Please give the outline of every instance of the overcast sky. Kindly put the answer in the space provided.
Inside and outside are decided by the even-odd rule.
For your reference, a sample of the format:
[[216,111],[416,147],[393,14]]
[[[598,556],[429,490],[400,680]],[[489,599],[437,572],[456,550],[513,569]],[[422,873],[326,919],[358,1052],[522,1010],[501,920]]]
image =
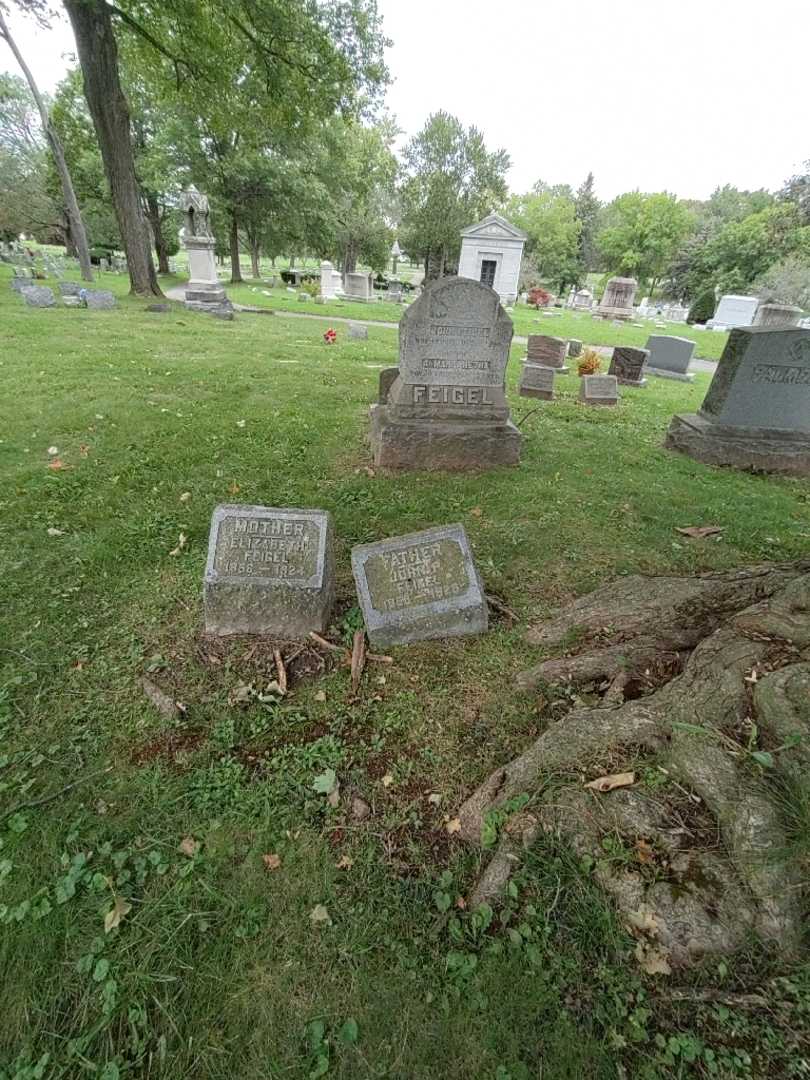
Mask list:
[[[776,188],[810,156],[809,99],[810,0],[605,0],[512,0],[511,4],[479,0],[378,0],[387,36],[394,41],[387,58],[394,81],[387,102],[406,136],[417,132],[431,112],[444,109],[482,130],[489,148],[506,148],[513,164],[509,179],[513,191],[527,190],[538,179],[577,186],[590,169],[595,173],[597,193],[604,201],[626,190],[671,191],[685,198],[706,198],[716,186],[729,183],[741,188]],[[75,45],[64,18],[47,33],[16,14],[9,22],[43,89],[52,90],[64,73]],[[9,51],[0,41],[0,68],[15,71]]]

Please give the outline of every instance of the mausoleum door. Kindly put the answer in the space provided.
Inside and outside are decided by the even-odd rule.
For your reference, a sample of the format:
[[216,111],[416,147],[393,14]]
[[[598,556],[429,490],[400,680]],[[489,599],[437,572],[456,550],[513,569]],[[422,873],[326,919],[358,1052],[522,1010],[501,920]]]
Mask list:
[[490,287],[494,287],[495,277],[498,263],[494,260],[488,260],[484,259],[481,264],[480,282]]

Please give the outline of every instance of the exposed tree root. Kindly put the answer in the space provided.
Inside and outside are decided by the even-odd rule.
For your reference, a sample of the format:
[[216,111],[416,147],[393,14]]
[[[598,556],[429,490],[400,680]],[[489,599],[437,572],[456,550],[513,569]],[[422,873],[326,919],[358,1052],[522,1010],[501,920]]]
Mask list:
[[[604,702],[619,707],[577,708],[551,726],[520,756],[493,772],[459,810],[463,836],[474,845],[498,826],[498,844],[469,901],[473,906],[495,898],[542,829],[566,838],[581,856],[590,856],[598,882],[613,896],[629,925],[642,939],[640,956],[655,950],[656,963],[685,965],[706,954],[731,952],[754,933],[789,953],[797,947],[800,919],[798,882],[771,780],[775,772],[796,780],[810,766],[810,561],[683,579],[630,577],[578,601],[548,625],[531,630],[531,639],[546,645],[585,629],[586,654],[544,663],[523,676],[522,686],[560,679],[582,682],[610,679]],[[605,761],[632,763],[652,754],[664,784],[598,793],[585,789],[580,776]],[[650,665],[661,664],[661,652],[680,658],[669,670],[677,673],[649,695],[621,703],[629,681]],[[751,751],[761,754],[771,752],[773,768],[761,768]],[[515,797],[529,795],[530,803],[514,814]],[[595,637],[611,639],[593,649]]]

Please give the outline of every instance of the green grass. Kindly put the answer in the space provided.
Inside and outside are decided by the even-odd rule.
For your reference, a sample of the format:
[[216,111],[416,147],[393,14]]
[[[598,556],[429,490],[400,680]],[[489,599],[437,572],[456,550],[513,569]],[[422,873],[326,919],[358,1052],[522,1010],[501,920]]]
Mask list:
[[[665,334],[689,338],[697,342],[696,356],[708,359],[720,359],[728,334],[697,329],[685,324],[667,323],[665,328],[656,327],[653,320],[647,320],[643,328],[627,323],[614,326],[611,322],[568,310],[554,309],[545,314],[525,305],[517,304],[511,314],[517,336],[541,333],[567,338],[578,338],[586,344],[607,346],[626,345],[644,347],[650,334]],[[248,281],[236,286],[225,283],[228,294],[235,302],[269,307],[275,310],[395,323],[401,318],[405,306],[381,300],[370,305],[337,300],[318,305],[313,301],[299,302],[296,292],[287,292],[287,287],[279,284],[271,291],[264,283]]]
[[[493,919],[455,907],[475,879],[479,861],[447,833],[445,819],[474,784],[532,739],[549,714],[513,690],[513,676],[538,656],[523,640],[525,622],[619,574],[693,571],[806,554],[810,532],[810,483],[710,469],[660,448],[671,413],[698,407],[709,377],[626,390],[617,410],[587,410],[576,404],[576,377],[560,378],[560,398],[525,417],[522,466],[481,476],[378,476],[370,466],[365,436],[379,369],[396,361],[396,332],[372,327],[368,341],[324,345],[321,322],[244,315],[228,324],[182,310],[155,316],[126,296],[115,312],[28,309],[12,291],[0,267],[0,318],[6,347],[0,360],[0,819],[0,1077],[300,1078],[312,1077],[468,1080],[708,1076],[712,1052],[727,1077],[797,1076],[807,1048],[810,973],[799,967],[773,989],[772,1013],[665,1003],[658,984],[638,975],[629,940],[607,901],[569,852],[544,841],[517,878],[515,893]],[[487,587],[519,614],[519,626],[496,620],[487,637],[393,649],[394,664],[368,668],[359,700],[351,699],[345,667],[315,671],[281,704],[232,704],[238,686],[262,687],[275,675],[269,651],[244,640],[213,649],[200,639],[200,594],[211,508],[222,501],[322,507],[335,515],[339,594],[333,634],[347,636],[358,620],[348,560],[351,545],[444,522],[464,522]],[[775,972],[754,953],[694,974],[694,981],[733,989],[757,984]],[[373,808],[362,826],[327,805],[312,783],[327,767]],[[144,672],[187,707],[174,722],[159,717],[137,684]],[[673,530],[688,524],[721,524],[723,540],[686,541]],[[520,347],[508,370],[513,417],[536,408],[515,394]],[[117,929],[103,933],[115,896],[132,906]],[[108,274],[104,283],[123,295],[125,280]],[[326,906],[330,922],[311,922],[317,904]],[[191,856],[178,849],[187,836],[200,845]],[[279,870],[265,869],[266,853],[280,854]]]

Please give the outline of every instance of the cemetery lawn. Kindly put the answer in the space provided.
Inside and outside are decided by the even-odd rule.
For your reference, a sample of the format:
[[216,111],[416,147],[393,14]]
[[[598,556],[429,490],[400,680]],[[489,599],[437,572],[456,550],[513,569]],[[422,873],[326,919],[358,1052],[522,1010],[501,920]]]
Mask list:
[[[631,939],[588,873],[568,850],[543,839],[518,875],[502,910],[473,913],[463,905],[480,863],[454,836],[455,808],[494,767],[514,756],[571,703],[562,690],[543,697],[519,695],[513,677],[540,657],[524,640],[525,625],[619,574],[689,572],[805,556],[810,542],[810,483],[715,470],[660,448],[670,415],[698,407],[709,381],[702,373],[692,386],[653,379],[644,390],[625,389],[619,409],[587,410],[576,403],[577,377],[560,379],[560,400],[550,405],[517,398],[518,346],[509,368],[510,406],[525,435],[522,466],[478,476],[376,475],[364,440],[380,367],[396,362],[396,332],[372,327],[367,341],[324,343],[322,322],[243,314],[233,324],[192,313],[149,314],[112,274],[102,283],[122,295],[116,311],[28,309],[10,288],[4,266],[0,270],[0,409],[0,884],[0,1078],[365,1078],[470,1080],[799,1076],[809,1054],[810,967],[778,968],[757,949],[688,975],[652,978],[639,972]],[[391,649],[392,663],[369,663],[356,700],[340,657],[307,648],[290,672],[309,671],[280,703],[262,693],[277,673],[269,647],[253,641],[207,642],[201,636],[201,586],[211,510],[220,501],[323,508],[335,515],[339,603],[330,638],[345,643],[359,623],[349,565],[351,545],[457,520],[466,525],[487,590],[517,616],[495,615],[488,636]],[[688,1000],[699,987],[766,993],[769,1008]],[[143,694],[144,675],[183,707],[164,717]],[[676,526],[722,525],[722,539],[688,540]],[[326,798],[332,770],[341,787],[336,808]],[[353,796],[368,804],[366,819],[351,813]],[[661,780],[641,763],[642,782]]]
[[[696,357],[719,360],[728,337],[727,333],[698,329],[690,325],[668,322],[664,328],[656,327],[653,320],[645,320],[643,328],[629,323],[613,326],[611,322],[568,310],[552,309],[545,313],[519,303],[511,313],[516,335],[545,334],[567,338],[578,338],[587,345],[626,346],[644,347],[650,334],[666,334],[689,338],[697,342]],[[314,299],[304,302],[297,300],[298,291],[290,293],[284,285],[270,290],[264,283],[248,281],[238,287],[223,282],[230,298],[239,303],[271,308],[275,310],[363,320],[398,323],[404,307],[383,300],[368,304],[337,300],[321,304],[315,303]]]

